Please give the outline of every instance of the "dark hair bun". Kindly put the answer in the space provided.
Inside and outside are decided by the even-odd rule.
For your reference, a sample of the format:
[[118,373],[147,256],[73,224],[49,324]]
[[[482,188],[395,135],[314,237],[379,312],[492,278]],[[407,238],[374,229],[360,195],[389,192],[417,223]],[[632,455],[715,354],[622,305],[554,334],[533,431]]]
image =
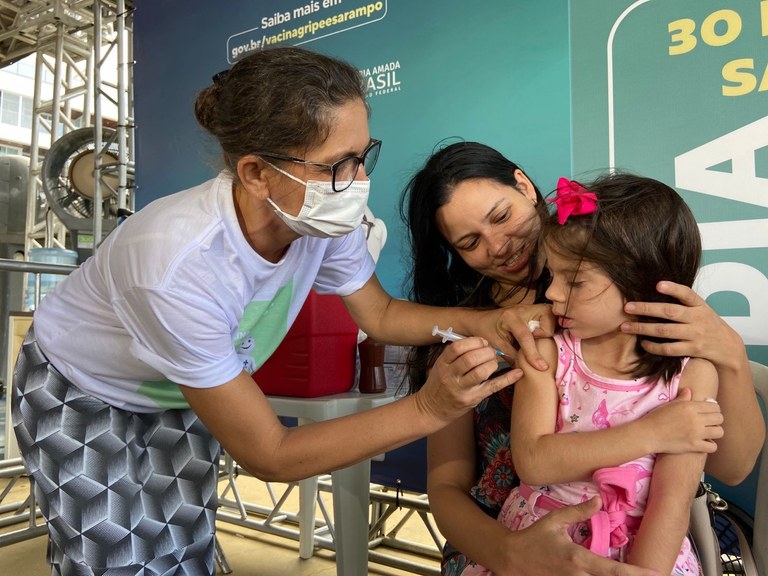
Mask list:
[[214,135],[218,134],[218,99],[220,92],[218,85],[212,84],[199,92],[194,103],[194,110],[197,121],[207,131]]

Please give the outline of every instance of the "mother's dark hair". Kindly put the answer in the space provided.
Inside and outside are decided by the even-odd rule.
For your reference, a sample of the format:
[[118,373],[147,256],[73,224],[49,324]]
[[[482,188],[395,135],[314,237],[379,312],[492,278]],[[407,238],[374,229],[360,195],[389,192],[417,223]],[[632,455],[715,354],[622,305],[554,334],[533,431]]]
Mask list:
[[[406,289],[412,301],[437,306],[464,306],[484,308],[495,307],[500,295],[496,281],[478,272],[468,265],[443,236],[437,225],[437,211],[450,201],[456,187],[465,181],[488,179],[516,189],[518,185],[515,173],[519,166],[491,147],[477,142],[457,142],[443,148],[431,155],[423,167],[411,178],[403,192],[400,203],[400,214],[408,229],[408,239],[410,247],[409,285]],[[409,359],[409,376],[411,391],[417,390],[425,382],[427,372],[440,348],[424,346],[413,349]],[[539,191],[534,184],[537,197],[537,211],[540,217],[546,217],[546,208]],[[538,271],[532,271],[528,281],[516,290],[528,290],[535,287],[538,279],[533,275]]]
[[[438,210],[449,202],[456,186],[468,180],[479,179],[489,179],[517,189],[515,171],[521,168],[492,147],[476,142],[457,142],[439,150],[430,157],[422,168],[411,178],[403,192],[400,203],[400,215],[407,226],[411,260],[408,292],[411,300],[421,303],[442,306],[491,306],[495,305],[493,289],[495,281],[484,276],[466,264],[438,229],[436,217]],[[546,214],[543,200],[537,203],[542,216]],[[534,184],[537,196],[541,200],[541,194]]]

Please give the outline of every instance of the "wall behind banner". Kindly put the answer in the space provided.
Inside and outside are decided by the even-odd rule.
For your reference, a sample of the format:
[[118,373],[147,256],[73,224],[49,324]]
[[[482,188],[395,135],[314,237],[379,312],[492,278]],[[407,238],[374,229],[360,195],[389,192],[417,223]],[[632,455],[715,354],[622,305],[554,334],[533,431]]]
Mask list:
[[[451,137],[478,140],[497,148],[521,164],[545,191],[553,187],[558,175],[570,173],[570,129],[567,1],[487,0],[470,4],[462,0],[381,0],[267,1],[231,0],[224,4],[203,0],[166,0],[141,3],[136,12],[134,27],[138,205],[206,180],[219,171],[218,149],[194,121],[193,104],[196,93],[210,82],[213,74],[228,67],[230,61],[272,38],[348,60],[368,77],[372,136],[383,140],[382,154],[372,179],[370,205],[375,215],[385,220],[390,236],[377,264],[377,273],[385,288],[394,296],[403,296],[404,265],[403,230],[396,210],[403,185],[443,138]],[[371,16],[359,16],[296,38],[283,38],[293,31],[302,32],[305,26],[372,6]],[[311,8],[303,18],[296,11]]]

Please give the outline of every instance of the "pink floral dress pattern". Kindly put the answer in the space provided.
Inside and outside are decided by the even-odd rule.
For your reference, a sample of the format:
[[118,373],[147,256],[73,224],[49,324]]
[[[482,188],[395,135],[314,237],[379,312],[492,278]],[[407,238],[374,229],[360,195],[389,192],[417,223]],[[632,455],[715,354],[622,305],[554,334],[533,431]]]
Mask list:
[[[521,530],[531,525],[550,511],[571,504],[583,502],[598,494],[602,497],[603,509],[589,521],[571,526],[570,535],[574,541],[604,556],[623,562],[646,508],[655,455],[651,454],[619,466],[597,470],[591,480],[541,486],[518,485],[511,491],[497,519],[511,530]],[[680,373],[667,382],[664,378],[624,380],[604,377],[594,373],[583,363],[580,341],[566,331],[553,337],[558,345],[558,365],[555,379],[559,400],[555,429],[559,433],[586,432],[614,427],[637,419],[677,396]],[[685,538],[671,576],[700,576],[701,570],[690,541]],[[473,564],[467,567],[462,576],[491,576],[491,572],[481,566]]]

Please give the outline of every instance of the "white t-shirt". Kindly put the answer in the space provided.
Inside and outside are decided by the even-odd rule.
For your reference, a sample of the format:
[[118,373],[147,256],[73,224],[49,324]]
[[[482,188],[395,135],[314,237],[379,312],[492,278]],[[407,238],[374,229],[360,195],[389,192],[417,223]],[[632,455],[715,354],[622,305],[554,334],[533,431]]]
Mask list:
[[320,294],[349,295],[362,287],[375,272],[362,228],[344,237],[332,239],[302,237],[294,241],[280,262],[273,264],[261,258],[248,244],[238,224],[232,194],[232,178],[224,171],[215,179],[196,187],[156,200],[120,224],[107,238],[96,253],[42,300],[33,320],[39,344],[53,365],[68,379],[88,393],[112,405],[132,411],[147,412],[189,407],[176,384],[202,388],[218,386],[236,377],[244,368],[251,372],[261,366],[281,342],[313,287]]

